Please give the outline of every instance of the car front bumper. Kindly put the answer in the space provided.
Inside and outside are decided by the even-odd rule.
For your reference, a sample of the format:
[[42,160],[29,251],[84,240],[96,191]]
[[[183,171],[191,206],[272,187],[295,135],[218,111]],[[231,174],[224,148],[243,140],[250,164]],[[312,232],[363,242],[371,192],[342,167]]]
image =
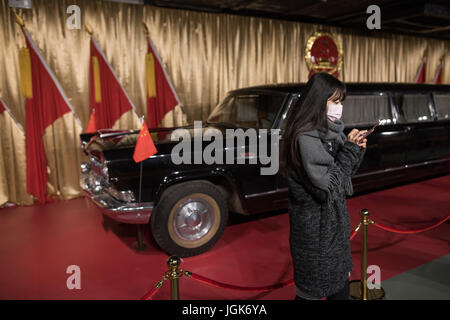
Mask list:
[[144,202],[140,203],[134,202],[126,202],[118,200],[109,193],[107,187],[101,185],[100,180],[96,178],[94,173],[91,170],[90,172],[81,174],[80,181],[80,185],[87,195],[97,206],[101,208],[102,212],[109,217],[119,222],[133,224],[146,224],[149,222],[151,214],[153,210],[153,202]]

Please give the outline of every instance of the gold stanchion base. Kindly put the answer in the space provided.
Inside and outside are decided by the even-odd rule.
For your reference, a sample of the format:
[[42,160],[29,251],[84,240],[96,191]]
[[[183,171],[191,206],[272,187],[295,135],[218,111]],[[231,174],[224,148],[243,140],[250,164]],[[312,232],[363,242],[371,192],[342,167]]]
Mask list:
[[[352,300],[362,300],[361,285],[361,281],[359,280],[352,280],[354,281],[350,281],[350,295],[349,299]],[[367,289],[367,300],[382,300],[385,296],[385,292],[383,288],[382,287],[379,289]]]

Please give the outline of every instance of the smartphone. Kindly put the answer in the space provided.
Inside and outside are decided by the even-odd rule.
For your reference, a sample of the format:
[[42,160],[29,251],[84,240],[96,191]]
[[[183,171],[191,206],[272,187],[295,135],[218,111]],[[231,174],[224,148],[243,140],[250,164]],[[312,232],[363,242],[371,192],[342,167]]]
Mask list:
[[374,131],[377,126],[381,124],[382,121],[381,120],[377,120],[379,121],[375,124],[374,125],[372,128],[365,133],[362,134],[363,137],[366,137]]

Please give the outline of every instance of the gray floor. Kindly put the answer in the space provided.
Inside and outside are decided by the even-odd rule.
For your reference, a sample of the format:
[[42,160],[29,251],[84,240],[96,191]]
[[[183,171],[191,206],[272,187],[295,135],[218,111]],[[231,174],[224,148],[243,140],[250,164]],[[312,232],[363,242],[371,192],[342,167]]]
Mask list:
[[450,300],[450,254],[449,254],[406,272],[381,282],[381,286],[385,291],[385,300]]

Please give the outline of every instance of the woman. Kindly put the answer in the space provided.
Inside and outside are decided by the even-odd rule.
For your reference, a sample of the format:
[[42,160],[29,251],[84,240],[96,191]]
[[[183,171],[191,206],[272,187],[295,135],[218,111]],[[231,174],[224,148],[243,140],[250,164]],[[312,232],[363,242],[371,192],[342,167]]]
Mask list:
[[365,152],[367,139],[362,135],[368,130],[360,131],[353,129],[347,136],[343,133],[344,123],[340,120],[342,113],[342,102],[345,98],[346,92],[345,85],[333,76],[326,73],[317,73],[312,76],[302,91],[300,99],[293,107],[288,118],[283,138],[282,155],[289,188],[290,244],[293,263],[296,294],[296,299],[349,299],[349,274],[353,267],[350,246],[350,221],[346,203],[346,196],[353,194],[351,178],[359,167]]

